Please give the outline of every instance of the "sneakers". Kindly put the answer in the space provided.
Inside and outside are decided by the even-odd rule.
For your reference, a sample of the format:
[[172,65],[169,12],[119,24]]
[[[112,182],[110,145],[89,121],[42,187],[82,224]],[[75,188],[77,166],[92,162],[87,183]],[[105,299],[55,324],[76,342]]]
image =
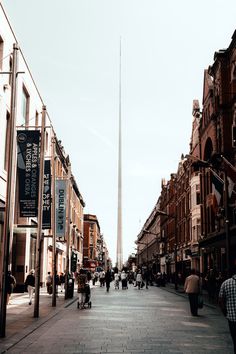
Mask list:
[[30,301],[29,304],[30,305],[33,303]]

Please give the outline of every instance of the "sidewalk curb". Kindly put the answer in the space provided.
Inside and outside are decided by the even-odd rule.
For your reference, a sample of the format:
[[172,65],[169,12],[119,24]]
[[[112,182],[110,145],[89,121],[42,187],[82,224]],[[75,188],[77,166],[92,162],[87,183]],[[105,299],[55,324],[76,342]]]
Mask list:
[[62,308],[66,308],[73,304],[73,303],[77,301],[77,297],[75,295],[73,298],[68,300],[68,299],[61,305],[54,308],[52,306],[52,309],[50,313],[45,317],[37,318],[35,318],[35,322],[34,322],[21,331],[9,337],[3,338],[0,339],[0,352],[1,354],[5,353],[16,345],[48,321],[54,317],[59,313]]

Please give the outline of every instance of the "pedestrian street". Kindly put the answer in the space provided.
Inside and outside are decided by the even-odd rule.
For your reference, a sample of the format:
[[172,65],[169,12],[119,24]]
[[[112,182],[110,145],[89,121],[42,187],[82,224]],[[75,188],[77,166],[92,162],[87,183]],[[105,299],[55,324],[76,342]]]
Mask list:
[[190,313],[188,299],[182,295],[178,295],[171,292],[166,288],[151,287],[139,290],[130,284],[128,290],[115,290],[112,282],[109,294],[104,288],[97,285],[91,289],[92,308],[78,310],[76,301],[66,308],[62,309],[58,314],[22,340],[7,352],[12,353],[48,353],[52,354],[61,353],[159,353],[223,353],[228,354],[233,353],[227,322],[218,309],[205,306],[199,313],[200,317],[192,317]]

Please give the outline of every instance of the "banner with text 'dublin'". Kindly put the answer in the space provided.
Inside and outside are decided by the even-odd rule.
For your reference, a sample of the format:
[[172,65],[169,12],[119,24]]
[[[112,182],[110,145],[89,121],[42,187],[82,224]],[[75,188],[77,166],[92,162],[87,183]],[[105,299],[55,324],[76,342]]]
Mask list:
[[40,132],[36,130],[35,131],[25,130],[17,131],[17,167],[19,186],[19,197],[20,213],[20,217],[37,217],[38,213],[38,200],[39,178],[39,152]]
[[58,241],[65,241],[66,229],[66,187],[67,185],[66,180],[61,179],[57,179],[56,182],[56,237]]

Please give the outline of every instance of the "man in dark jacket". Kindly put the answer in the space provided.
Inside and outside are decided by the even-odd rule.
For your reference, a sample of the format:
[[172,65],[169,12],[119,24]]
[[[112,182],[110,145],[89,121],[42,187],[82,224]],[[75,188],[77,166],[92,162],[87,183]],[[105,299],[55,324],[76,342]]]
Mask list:
[[29,305],[33,304],[32,303],[32,300],[35,287],[35,277],[34,273],[35,275],[33,268],[28,275],[25,282],[25,286],[27,289],[29,296]]
[[105,275],[105,279],[107,293],[108,291],[109,293],[110,283],[112,280],[112,276],[110,268],[108,267],[106,272]]

